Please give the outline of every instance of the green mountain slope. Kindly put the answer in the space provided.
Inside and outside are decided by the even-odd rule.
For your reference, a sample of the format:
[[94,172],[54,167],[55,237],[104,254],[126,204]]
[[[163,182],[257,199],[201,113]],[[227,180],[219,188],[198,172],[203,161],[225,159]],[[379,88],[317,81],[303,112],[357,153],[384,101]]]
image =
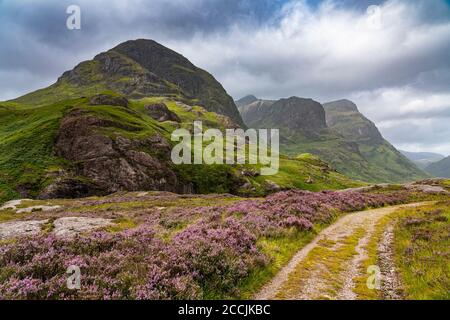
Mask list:
[[357,107],[353,102],[346,100],[341,100],[324,104],[328,126],[342,134],[347,141],[357,144],[361,153],[373,167],[379,178],[385,181],[396,181],[400,182],[416,180],[426,178],[427,174],[420,169],[387,141],[383,137],[373,122],[368,119],[358,111]]
[[433,176],[445,178],[450,178],[450,157],[447,157],[435,163],[430,164],[425,170],[433,175]]

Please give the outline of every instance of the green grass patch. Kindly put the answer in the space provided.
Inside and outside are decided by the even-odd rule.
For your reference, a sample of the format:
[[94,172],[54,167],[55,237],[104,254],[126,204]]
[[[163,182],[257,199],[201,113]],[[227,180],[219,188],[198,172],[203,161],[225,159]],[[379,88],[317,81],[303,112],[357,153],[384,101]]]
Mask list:
[[423,207],[405,209],[399,212],[394,232],[395,236],[395,243],[396,263],[403,282],[406,299],[421,300],[450,299],[450,265],[449,261],[450,253],[450,239],[449,230],[450,208],[450,202],[447,201]]

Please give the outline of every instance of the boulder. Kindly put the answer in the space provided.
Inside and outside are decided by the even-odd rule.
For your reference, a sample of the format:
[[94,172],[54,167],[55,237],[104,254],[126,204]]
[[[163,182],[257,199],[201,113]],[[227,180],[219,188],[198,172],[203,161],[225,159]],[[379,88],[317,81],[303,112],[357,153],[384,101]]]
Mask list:
[[171,147],[167,140],[161,136],[156,134],[147,138],[133,139],[120,136],[111,137],[101,133],[101,127],[119,127],[125,130],[133,130],[119,123],[99,118],[75,109],[64,118],[60,126],[55,146],[55,152],[57,156],[64,158],[74,163],[72,171],[59,178],[41,194],[41,198],[57,197],[72,198],[87,195],[103,195],[120,191],[131,191],[152,190],[180,192],[186,188],[178,180],[170,165]]
[[160,122],[169,121],[173,121],[179,123],[181,122],[181,120],[176,113],[170,111],[164,103],[158,103],[154,104],[146,105],[145,108],[147,111],[148,115],[152,117],[154,119]]
[[106,94],[99,94],[94,96],[90,99],[89,103],[91,106],[106,105],[117,106],[128,107],[128,101],[125,97],[108,95]]

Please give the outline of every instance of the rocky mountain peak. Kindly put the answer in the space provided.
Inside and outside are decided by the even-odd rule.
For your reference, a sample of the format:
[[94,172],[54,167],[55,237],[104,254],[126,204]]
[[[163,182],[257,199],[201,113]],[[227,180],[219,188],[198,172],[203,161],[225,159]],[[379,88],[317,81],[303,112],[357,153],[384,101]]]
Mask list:
[[186,58],[180,54],[152,40],[140,39],[123,42],[110,50],[97,55],[93,60],[82,62],[72,70],[65,72],[58,82],[59,84],[68,83],[83,92],[94,87],[117,92],[129,98],[141,98],[155,96],[164,96],[174,98],[191,105],[199,105],[210,111],[230,117],[238,125],[243,127],[243,122],[234,102],[219,82],[209,73],[193,64]]
[[345,99],[335,101],[326,103],[323,105],[326,110],[344,112],[359,112],[357,105],[353,102],[349,100]]
[[257,97],[251,94],[250,94],[236,101],[236,104],[238,108],[248,105],[259,100]]
[[326,112],[326,119],[327,125],[337,131],[349,141],[356,142],[363,142],[375,145],[379,145],[384,143],[384,139],[375,124],[358,111],[356,104],[351,101],[345,99],[323,104]]
[[245,122],[249,127],[258,128],[279,128],[282,130],[287,130],[300,131],[308,135],[314,134],[326,128],[325,112],[321,104],[311,99],[300,98],[294,96],[292,97],[278,100],[278,101],[258,99],[254,101],[246,97],[240,100],[248,100],[250,103],[246,105],[241,105],[240,110],[241,114]]

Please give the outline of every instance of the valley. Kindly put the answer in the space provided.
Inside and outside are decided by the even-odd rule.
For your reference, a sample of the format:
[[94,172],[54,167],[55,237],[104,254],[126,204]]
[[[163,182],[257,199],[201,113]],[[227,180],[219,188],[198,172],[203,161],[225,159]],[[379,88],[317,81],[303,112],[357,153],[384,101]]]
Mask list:
[[[351,101],[343,100],[322,104],[316,101],[295,96],[275,101],[248,96],[236,102],[213,76],[176,52],[152,40],[139,39],[125,42],[63,73],[53,85],[0,103],[0,299],[83,299],[165,300],[198,299],[403,299],[417,297],[417,287],[428,285],[432,276],[429,272],[420,284],[413,283],[409,263],[418,264],[430,247],[439,259],[439,265],[434,270],[441,269],[449,255],[438,242],[445,238],[450,194],[450,180],[434,178],[393,147]],[[202,138],[208,131],[224,137],[226,132],[242,129],[278,129],[280,146],[274,174],[263,175],[264,164],[240,162],[212,164],[200,162],[178,164],[173,161],[173,150],[179,146],[172,133],[185,132],[189,137],[184,154],[200,159],[211,141]],[[380,290],[367,289],[365,268],[378,264],[384,276]],[[74,266],[80,270],[82,285],[76,291],[66,286],[67,269]],[[426,297],[445,298],[443,291],[431,288]],[[448,285],[448,277],[439,276],[439,287]],[[251,143],[244,136],[242,156]],[[411,260],[401,260],[413,248],[419,255],[407,255]],[[423,217],[433,210],[441,210],[428,220]],[[429,244],[415,241],[425,233]],[[447,158],[431,165],[445,167]],[[428,228],[436,231],[439,236],[430,238]],[[224,151],[231,145],[223,144],[216,150]],[[230,150],[240,151],[233,141]],[[404,230],[396,222],[409,224]],[[403,241],[392,240],[394,233]],[[258,145],[259,156],[265,150]],[[403,293],[396,296],[397,286]]]

